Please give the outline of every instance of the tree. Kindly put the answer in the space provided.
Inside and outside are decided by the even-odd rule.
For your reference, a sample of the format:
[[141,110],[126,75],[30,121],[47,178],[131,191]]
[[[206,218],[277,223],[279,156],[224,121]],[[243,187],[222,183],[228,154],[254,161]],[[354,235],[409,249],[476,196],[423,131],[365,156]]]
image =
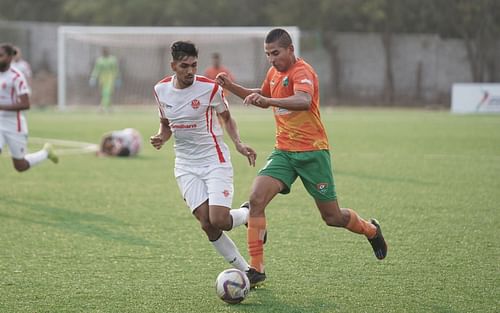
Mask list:
[[495,0],[447,0],[434,3],[435,9],[442,14],[437,22],[437,31],[444,37],[457,37],[463,39],[467,53],[472,79],[476,82],[495,81],[497,78],[495,69],[496,65],[495,52],[498,40],[500,39],[500,2]]
[[302,29],[314,31],[318,32],[321,43],[328,53],[331,76],[331,89],[335,98],[342,98],[342,80],[341,69],[342,65],[340,61],[337,34],[338,31],[347,31],[352,30],[353,23],[356,23],[357,11],[362,0],[311,0],[307,1],[297,0],[288,0],[285,11],[282,3],[269,3],[265,9],[268,12],[271,23],[275,25],[297,25]]

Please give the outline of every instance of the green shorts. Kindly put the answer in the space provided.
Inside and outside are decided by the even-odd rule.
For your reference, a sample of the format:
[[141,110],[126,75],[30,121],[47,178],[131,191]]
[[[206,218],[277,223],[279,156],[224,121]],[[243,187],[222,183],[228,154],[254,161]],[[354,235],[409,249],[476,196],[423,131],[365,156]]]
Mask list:
[[259,176],[269,176],[277,179],[284,183],[285,187],[280,193],[285,194],[289,193],[292,185],[298,176],[300,177],[304,186],[310,195],[316,200],[323,201],[335,200],[336,196],[334,180],[332,170],[330,154],[328,150],[322,150],[302,152],[292,152],[275,149],[268,158],[266,165],[258,173]]

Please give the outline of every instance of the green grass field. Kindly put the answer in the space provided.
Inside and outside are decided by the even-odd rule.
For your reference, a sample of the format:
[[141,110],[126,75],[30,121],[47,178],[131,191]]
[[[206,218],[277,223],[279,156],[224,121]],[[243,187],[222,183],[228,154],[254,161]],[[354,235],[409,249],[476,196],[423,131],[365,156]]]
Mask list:
[[[252,292],[241,305],[230,306],[217,299],[213,287],[217,274],[229,266],[215,252],[183,203],[173,176],[173,152],[171,143],[159,152],[146,144],[140,157],[133,159],[104,159],[89,155],[67,155],[57,167],[48,162],[23,174],[16,174],[5,152],[0,158],[0,312],[287,312],[500,312],[500,116],[455,116],[445,112],[395,110],[337,109],[322,112],[331,142],[339,200],[342,206],[355,208],[364,218],[377,217],[381,223],[390,249],[385,261],[376,260],[366,239],[346,231],[325,226],[299,180],[289,195],[277,197],[267,209],[269,233],[266,255],[268,280],[264,287]],[[107,115],[85,112],[32,111],[28,115],[31,136],[94,142],[106,131],[128,127],[138,128],[145,140],[158,129],[157,113],[152,111],[126,110]],[[239,123],[242,137],[259,152],[257,169],[248,167],[244,158],[233,153],[236,195],[234,207],[247,198],[253,178],[273,146],[274,128],[271,112],[239,108],[233,113]],[[246,257],[246,230],[242,227],[229,233]],[[30,145],[33,151],[41,145]]]

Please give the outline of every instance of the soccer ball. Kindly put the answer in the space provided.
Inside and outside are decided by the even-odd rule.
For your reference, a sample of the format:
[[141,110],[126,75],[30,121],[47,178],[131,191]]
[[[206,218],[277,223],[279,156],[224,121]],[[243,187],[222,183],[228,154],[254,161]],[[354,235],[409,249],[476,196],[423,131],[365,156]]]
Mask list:
[[222,300],[227,303],[231,304],[235,304],[239,303],[245,299],[248,294],[250,290],[250,283],[245,273],[237,269],[227,269],[219,274],[216,280],[216,284],[215,284],[217,296]]

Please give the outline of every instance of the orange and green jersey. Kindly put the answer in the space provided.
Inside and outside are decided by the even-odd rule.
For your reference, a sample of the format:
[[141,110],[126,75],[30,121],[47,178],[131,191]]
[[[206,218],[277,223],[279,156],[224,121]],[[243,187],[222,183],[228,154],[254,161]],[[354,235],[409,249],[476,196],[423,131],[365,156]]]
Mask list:
[[262,94],[267,97],[278,98],[284,98],[292,96],[298,91],[308,93],[312,99],[309,111],[292,111],[277,107],[273,107],[274,114],[276,122],[276,148],[280,150],[289,151],[306,151],[325,150],[329,148],[326,132],[320,118],[319,104],[319,86],[317,74],[311,66],[301,59],[299,59],[285,72],[279,72],[273,67],[270,68],[264,81],[261,88]]

